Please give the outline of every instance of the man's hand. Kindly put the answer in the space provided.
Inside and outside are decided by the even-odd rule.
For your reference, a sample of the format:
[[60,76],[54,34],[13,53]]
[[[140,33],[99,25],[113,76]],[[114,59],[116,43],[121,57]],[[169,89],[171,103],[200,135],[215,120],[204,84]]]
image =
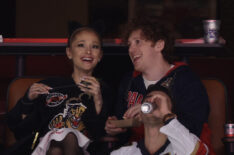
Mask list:
[[105,127],[106,133],[112,136],[114,136],[120,133],[126,132],[128,130],[125,128],[120,128],[116,127],[113,123],[110,123],[112,122],[108,120],[117,120],[117,117],[113,116],[109,117],[107,118],[109,119],[107,119]]
[[159,91],[154,91],[152,92],[148,95],[147,96],[144,101],[147,102],[151,102],[149,103],[156,104],[157,106],[157,108],[150,114],[144,114],[147,115],[154,115],[155,117],[163,119],[166,114],[173,113],[171,112],[172,106],[172,104],[170,99],[168,95],[163,92]]
[[141,104],[137,104],[133,106],[128,109],[123,116],[124,119],[135,118],[139,118],[141,111]]

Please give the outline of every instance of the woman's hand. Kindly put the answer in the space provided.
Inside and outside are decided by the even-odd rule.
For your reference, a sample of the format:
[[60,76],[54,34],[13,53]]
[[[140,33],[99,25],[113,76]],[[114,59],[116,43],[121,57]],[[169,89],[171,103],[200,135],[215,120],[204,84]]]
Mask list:
[[40,83],[34,83],[34,85],[33,83],[29,89],[28,94],[28,98],[29,100],[33,100],[37,98],[39,95],[44,94],[48,94],[50,89],[52,89],[52,88],[44,84]]
[[84,92],[93,96],[94,101],[97,114],[99,114],[101,110],[103,102],[102,98],[101,87],[100,89],[100,84],[96,78],[94,77],[89,76],[86,76],[82,77],[81,81],[85,81],[83,82],[78,83],[79,88]]

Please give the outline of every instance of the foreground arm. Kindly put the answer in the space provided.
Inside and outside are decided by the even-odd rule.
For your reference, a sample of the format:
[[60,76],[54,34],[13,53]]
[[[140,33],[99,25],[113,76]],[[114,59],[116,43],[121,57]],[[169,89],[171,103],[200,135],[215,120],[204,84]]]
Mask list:
[[173,119],[166,125],[160,128],[160,132],[164,133],[168,138],[172,145],[174,152],[176,152],[178,154],[191,155],[189,154],[196,155],[206,155],[210,152],[209,151],[206,145],[202,142],[201,142],[197,136],[189,132],[189,130],[184,127],[177,119]]

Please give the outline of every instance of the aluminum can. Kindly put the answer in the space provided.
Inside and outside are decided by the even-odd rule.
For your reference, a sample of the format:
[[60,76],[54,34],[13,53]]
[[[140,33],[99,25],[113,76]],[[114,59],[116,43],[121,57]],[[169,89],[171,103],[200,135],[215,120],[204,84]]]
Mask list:
[[205,43],[209,43],[210,44],[214,43],[218,43],[219,37],[219,33],[220,25],[221,21],[219,20],[205,20],[203,21],[204,31],[204,39]]
[[234,124],[232,123],[227,123],[229,124],[225,124],[225,137],[234,137]]
[[150,113],[157,108],[157,105],[153,103],[145,102],[141,105],[141,109],[142,113],[143,113],[147,114]]

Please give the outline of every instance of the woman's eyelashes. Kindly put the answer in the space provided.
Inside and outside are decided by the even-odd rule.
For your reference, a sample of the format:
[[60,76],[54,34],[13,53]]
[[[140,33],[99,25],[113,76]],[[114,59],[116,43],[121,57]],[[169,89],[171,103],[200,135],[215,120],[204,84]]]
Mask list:
[[84,47],[84,44],[82,43],[77,44],[78,47]]
[[100,46],[98,45],[93,45],[92,47],[95,49],[100,49]]
[[97,44],[93,45],[85,45],[84,43],[81,43],[77,44],[77,47],[82,48],[95,49],[100,49],[100,45],[95,45]]

